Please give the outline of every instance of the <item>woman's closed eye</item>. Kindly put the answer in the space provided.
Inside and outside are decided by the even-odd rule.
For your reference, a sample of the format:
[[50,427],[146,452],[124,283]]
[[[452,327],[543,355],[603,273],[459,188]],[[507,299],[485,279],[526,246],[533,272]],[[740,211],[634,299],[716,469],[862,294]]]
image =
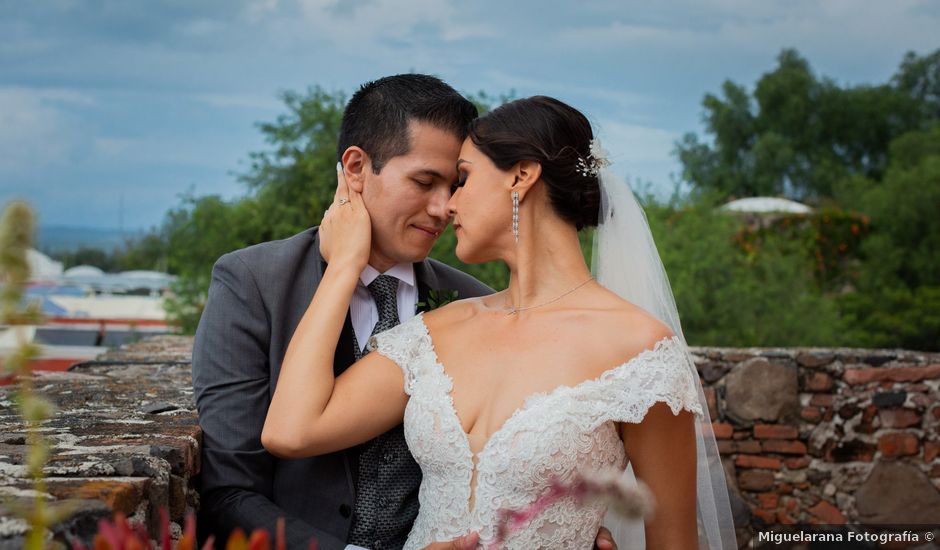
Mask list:
[[457,189],[464,187],[467,181],[467,174],[463,172],[459,174],[457,181],[451,186],[451,194],[456,193]]

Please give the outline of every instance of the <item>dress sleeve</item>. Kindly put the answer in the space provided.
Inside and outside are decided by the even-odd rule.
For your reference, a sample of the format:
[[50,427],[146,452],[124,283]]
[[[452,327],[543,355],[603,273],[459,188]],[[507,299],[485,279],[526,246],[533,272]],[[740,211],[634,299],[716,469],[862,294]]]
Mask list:
[[427,360],[428,354],[432,352],[430,339],[420,314],[412,319],[381,333],[371,336],[366,347],[367,351],[374,351],[396,363],[403,370],[404,380],[404,390],[406,394],[411,395],[422,364]]
[[700,421],[704,416],[698,393],[699,380],[690,356],[683,342],[676,337],[660,340],[654,348],[643,352],[620,367],[606,374],[599,379],[603,396],[602,401],[607,412],[605,420],[635,423],[641,422],[650,408],[656,403],[665,402],[675,416],[682,410],[693,412]]

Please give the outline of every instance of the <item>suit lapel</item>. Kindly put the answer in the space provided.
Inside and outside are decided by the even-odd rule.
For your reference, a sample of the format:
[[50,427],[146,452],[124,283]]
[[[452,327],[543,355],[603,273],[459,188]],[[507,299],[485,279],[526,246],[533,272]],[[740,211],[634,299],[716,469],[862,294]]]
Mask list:
[[[348,310],[334,355],[334,375],[338,376],[354,363],[353,340],[353,329],[350,314]],[[346,478],[352,501],[354,501],[356,493],[356,481],[358,477],[358,464],[361,445],[353,448],[342,451],[344,458]],[[316,289],[323,277],[327,264],[319,252],[319,231],[317,230],[313,237],[313,245],[316,257],[313,276],[311,280],[315,282],[310,291],[307,304],[311,300]]]
[[439,282],[436,274],[433,269],[429,260],[426,259],[421,262],[414,263],[415,276],[418,289],[418,303],[428,304],[429,290],[437,290],[439,286]]

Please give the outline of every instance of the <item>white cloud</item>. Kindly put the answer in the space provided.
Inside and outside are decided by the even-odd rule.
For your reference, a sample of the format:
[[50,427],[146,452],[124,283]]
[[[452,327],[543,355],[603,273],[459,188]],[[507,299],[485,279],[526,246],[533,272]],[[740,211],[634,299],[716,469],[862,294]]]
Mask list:
[[214,94],[206,93],[193,96],[196,100],[207,104],[214,107],[231,108],[242,108],[272,110],[279,110],[283,109],[283,102],[271,97],[267,96],[244,94],[224,94],[218,93]]
[[75,130],[71,120],[52,103],[51,99],[69,97],[58,92],[47,92],[30,90],[25,88],[0,88],[0,173],[13,174],[25,173],[31,170],[40,170],[52,164],[58,164],[67,158],[73,147],[73,137]]
[[303,22],[309,32],[316,32],[319,36],[327,38],[337,46],[346,50],[353,48],[359,51],[368,51],[384,40],[391,40],[412,43],[415,39],[415,32],[422,29],[433,30],[439,40],[450,42],[471,38],[494,36],[495,30],[483,22],[466,21],[454,3],[437,0],[412,0],[408,2],[400,2],[396,0],[369,0],[361,2],[341,2],[337,0],[298,0],[303,16]]
[[679,137],[672,132],[659,128],[637,125],[611,120],[599,119],[595,125],[598,134],[605,148],[609,151],[611,159],[618,165],[625,166],[629,172],[629,166],[641,163],[648,163],[671,162],[674,143]]
[[691,54],[719,52],[731,56],[743,51],[760,54],[774,53],[785,47],[794,47],[806,54],[858,58],[860,52],[870,52],[896,61],[904,51],[912,49],[927,50],[936,48],[940,17],[927,11],[928,0],[899,0],[891,2],[876,0],[846,0],[782,2],[754,2],[750,0],[712,0],[687,5],[687,15],[680,15],[684,8],[673,4],[668,9],[672,16],[665,18],[669,23],[638,23],[627,17],[620,17],[601,25],[585,25],[569,28],[559,33],[557,43],[565,48],[594,52],[641,52],[653,49],[687,51]]

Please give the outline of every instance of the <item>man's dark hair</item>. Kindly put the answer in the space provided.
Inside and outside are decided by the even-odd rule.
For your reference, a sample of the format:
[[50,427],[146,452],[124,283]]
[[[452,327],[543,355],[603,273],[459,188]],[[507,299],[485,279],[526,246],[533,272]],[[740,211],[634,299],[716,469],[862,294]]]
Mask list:
[[475,106],[450,86],[436,77],[420,74],[402,74],[382,78],[365,84],[352,96],[344,111],[339,135],[337,153],[340,160],[347,147],[358,146],[370,156],[374,174],[378,174],[387,161],[396,156],[407,154],[410,150],[409,122],[413,121],[427,123],[457,136],[461,141],[466,138],[469,124],[478,114]]

